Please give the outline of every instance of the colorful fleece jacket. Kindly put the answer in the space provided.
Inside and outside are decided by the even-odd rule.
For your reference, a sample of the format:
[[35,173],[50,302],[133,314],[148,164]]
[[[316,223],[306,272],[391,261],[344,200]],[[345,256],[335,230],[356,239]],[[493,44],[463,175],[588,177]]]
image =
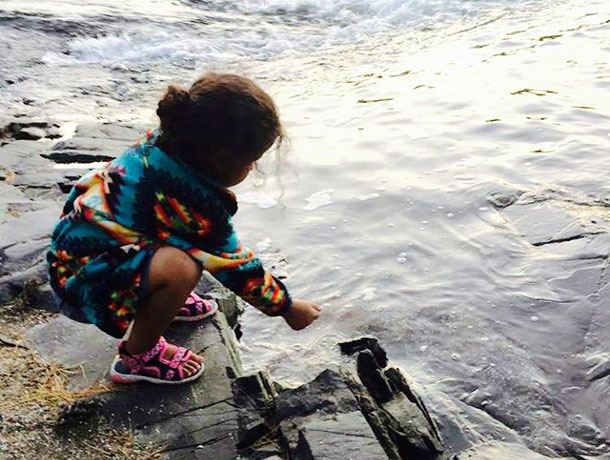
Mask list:
[[69,194],[60,219],[53,232],[51,248],[47,255],[51,286],[61,300],[61,307],[68,316],[82,318],[115,337],[122,337],[142,298],[146,295],[144,283],[151,258],[158,248],[169,245],[183,250],[227,287],[266,314],[274,316],[284,313],[290,306],[291,300],[283,283],[265,271],[261,263],[250,250],[242,247],[232,226],[231,218],[237,210],[236,198],[230,191],[218,186],[174,156],[170,156],[154,145],[156,134],[150,131],[145,138],[101,169],[92,171],[81,178]]

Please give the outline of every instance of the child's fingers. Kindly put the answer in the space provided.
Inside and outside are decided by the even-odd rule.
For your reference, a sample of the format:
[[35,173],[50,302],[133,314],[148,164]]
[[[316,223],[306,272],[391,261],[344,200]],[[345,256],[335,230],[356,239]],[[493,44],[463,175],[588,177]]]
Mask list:
[[320,306],[316,304],[312,304],[313,308],[317,311],[319,312],[321,311],[321,307]]

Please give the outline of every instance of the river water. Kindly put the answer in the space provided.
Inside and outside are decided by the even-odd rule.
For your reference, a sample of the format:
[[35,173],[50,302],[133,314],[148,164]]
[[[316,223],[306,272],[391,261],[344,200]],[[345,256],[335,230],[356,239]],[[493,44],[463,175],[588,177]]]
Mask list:
[[570,203],[578,215],[594,216],[598,232],[610,229],[610,172],[607,149],[610,133],[610,8],[605,1],[326,0],[210,1],[131,0],[61,1],[3,0],[0,4],[0,102],[9,114],[23,114],[76,122],[105,121],[154,125],[154,106],[168,82],[188,83],[205,70],[237,71],[255,79],[277,100],[291,143],[279,159],[273,154],[262,161],[261,170],[235,189],[241,202],[235,225],[246,243],[285,277],[294,296],[310,298],[323,305],[323,317],[310,328],[297,333],[251,309],[244,315],[242,351],[248,364],[263,365],[288,384],[298,384],[341,359],[332,345],[340,339],[371,333],[382,341],[392,361],[404,369],[427,401],[451,450],[484,459],[610,458],[610,382],[587,383],[583,376],[591,357],[610,356],[610,305],[604,283],[591,290],[571,277],[583,262],[558,263],[556,255],[528,243],[487,199],[494,194],[524,193],[530,199]]

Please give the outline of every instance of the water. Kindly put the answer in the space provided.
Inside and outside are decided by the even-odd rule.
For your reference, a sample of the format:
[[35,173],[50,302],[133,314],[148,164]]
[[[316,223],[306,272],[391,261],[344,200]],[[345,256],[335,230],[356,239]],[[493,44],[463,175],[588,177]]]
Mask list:
[[534,247],[517,234],[514,222],[487,199],[518,189],[528,199],[557,204],[600,232],[609,232],[610,169],[607,159],[610,106],[610,8],[602,1],[336,1],[142,2],[41,2],[4,0],[0,5],[2,41],[35,44],[0,48],[0,74],[14,83],[3,83],[0,101],[12,113],[48,116],[66,121],[101,120],[154,123],[154,105],[167,82],[188,82],[204,69],[229,70],[252,76],[276,98],[292,145],[281,163],[278,183],[274,156],[262,162],[267,176],[254,175],[235,189],[242,203],[235,222],[243,240],[287,278],[294,296],[316,299],[324,308],[323,318],[304,332],[292,332],[280,320],[265,318],[253,309],[245,313],[243,348],[246,361],[269,367],[275,377],[296,385],[340,358],[332,346],[339,339],[368,333],[379,337],[393,359],[413,378],[440,424],[443,435],[455,453],[474,448],[479,458],[522,459],[610,455],[610,387],[607,380],[587,381],[588,367],[610,353],[608,289],[594,268],[590,279],[576,278],[578,269],[606,264],[606,260],[565,259],[557,245]]

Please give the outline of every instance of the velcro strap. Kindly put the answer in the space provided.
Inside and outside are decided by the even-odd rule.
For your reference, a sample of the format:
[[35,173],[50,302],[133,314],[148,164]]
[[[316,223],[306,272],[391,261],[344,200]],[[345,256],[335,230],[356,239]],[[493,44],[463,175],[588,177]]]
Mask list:
[[169,367],[174,368],[178,368],[178,367],[182,361],[185,361],[189,358],[185,359],[184,360],[185,355],[188,350],[183,347],[177,347],[176,351],[169,364]]

